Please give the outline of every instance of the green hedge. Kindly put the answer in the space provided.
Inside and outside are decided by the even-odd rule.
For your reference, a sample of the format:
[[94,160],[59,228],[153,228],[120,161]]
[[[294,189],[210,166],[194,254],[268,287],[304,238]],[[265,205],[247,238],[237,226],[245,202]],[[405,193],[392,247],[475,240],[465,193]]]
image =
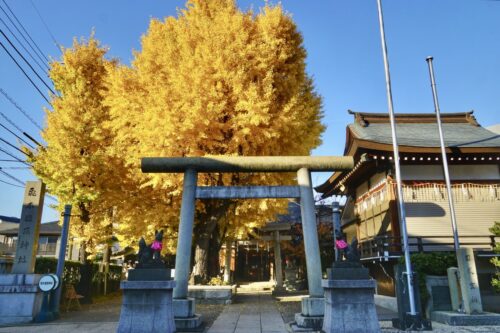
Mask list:
[[[411,262],[413,270],[417,274],[422,308],[422,314],[425,314],[425,306],[429,298],[425,280],[427,275],[446,276],[448,267],[457,267],[457,262],[455,253],[441,252],[432,252],[430,253],[416,253],[411,255]],[[404,257],[401,257],[400,262],[404,265]]]
[[[68,283],[75,285],[80,281],[80,268],[82,264],[81,262],[71,261],[65,261],[65,263],[62,280],[64,285]],[[37,257],[35,265],[35,273],[40,274],[55,273],[58,259],[47,257]],[[110,265],[107,281],[108,283],[108,292],[111,292],[119,290],[119,286],[122,276],[122,267],[119,265]],[[104,274],[99,271],[99,263],[92,263],[92,282],[94,294],[100,294],[102,285],[104,280]]]
[[[81,263],[76,261],[65,261],[65,264],[62,279],[64,283],[68,283],[75,284],[79,282],[80,278],[80,271]],[[57,259],[48,257],[37,257],[35,264],[35,274],[42,274],[55,273],[57,266]]]

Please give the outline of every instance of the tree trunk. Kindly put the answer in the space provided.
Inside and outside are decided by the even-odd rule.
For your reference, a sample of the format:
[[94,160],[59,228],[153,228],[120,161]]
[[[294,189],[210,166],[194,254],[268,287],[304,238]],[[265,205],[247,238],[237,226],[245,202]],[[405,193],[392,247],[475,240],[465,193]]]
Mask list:
[[214,229],[211,236],[209,244],[208,270],[209,278],[216,277],[220,275],[220,267],[219,254],[221,246],[220,242],[219,229],[218,224]]
[[201,222],[195,229],[195,246],[194,265],[192,273],[191,279],[195,284],[199,284],[208,282],[209,278],[208,269],[208,263],[210,244],[210,239],[213,231],[217,223],[215,218],[211,218],[208,222]]
[[[226,210],[229,205],[229,201],[221,202],[214,201],[207,204],[206,210],[203,214],[199,214],[197,217],[198,222],[194,229],[194,242],[195,246],[194,253],[194,265],[191,276],[190,282],[196,284],[205,283],[209,281],[214,269],[218,269],[215,275],[219,274],[218,268],[218,251],[220,248],[218,230],[218,223],[225,215]],[[215,238],[215,242],[210,239]],[[216,264],[214,259],[217,259]]]
[[[82,263],[80,270],[80,280],[76,288],[77,292],[84,297],[80,300],[82,304],[93,304],[92,295],[92,262],[87,259],[89,254],[87,251],[87,241],[82,241],[80,251],[80,259]],[[81,201],[78,205],[81,213],[80,219],[84,224],[90,222],[90,214],[88,208]]]
[[86,250],[86,242],[82,242],[80,250],[80,255],[82,263],[80,267],[80,280],[76,288],[79,295],[85,296],[79,301],[83,304],[93,304],[92,295],[92,262],[87,259],[88,254]]

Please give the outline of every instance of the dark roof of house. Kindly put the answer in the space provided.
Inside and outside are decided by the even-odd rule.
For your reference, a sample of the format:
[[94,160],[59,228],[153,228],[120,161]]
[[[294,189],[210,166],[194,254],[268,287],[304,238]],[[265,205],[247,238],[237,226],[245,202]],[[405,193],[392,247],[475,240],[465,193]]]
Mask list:
[[12,217],[0,215],[0,221],[15,223],[19,223],[20,221],[20,219],[16,217]]
[[[40,226],[39,234],[42,235],[60,235],[62,230],[61,226],[60,226],[58,221],[53,221],[55,222],[41,223]],[[5,235],[14,236],[18,234],[19,227],[15,227],[6,230],[0,231],[0,234]]]

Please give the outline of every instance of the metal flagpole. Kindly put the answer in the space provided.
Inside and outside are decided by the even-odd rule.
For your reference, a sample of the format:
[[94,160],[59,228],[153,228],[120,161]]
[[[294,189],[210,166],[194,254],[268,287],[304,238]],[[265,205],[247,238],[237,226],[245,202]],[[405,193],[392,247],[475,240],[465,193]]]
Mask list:
[[391,85],[387,49],[385,35],[381,0],[377,0],[379,21],[382,47],[386,81],[386,86],[388,105],[388,109],[390,118],[391,130],[393,144],[394,162],[396,177],[398,207],[400,222],[400,227],[402,234],[407,279],[410,310],[410,315],[416,316],[417,312],[415,302],[415,298],[413,284],[413,274],[411,265],[406,222],[403,194],[401,183],[401,176],[397,140],[395,120],[393,109],[393,103]]
[[451,218],[453,235],[454,239],[454,248],[458,258],[458,250],[460,246],[457,227],[456,218],[451,187],[449,172],[443,134],[440,115],[440,109],[438,100],[435,80],[434,76],[433,63],[433,57],[429,56],[426,60],[428,64],[430,77],[436,115],[439,134],[441,151],[443,164],[443,168],[448,196],[448,200]]

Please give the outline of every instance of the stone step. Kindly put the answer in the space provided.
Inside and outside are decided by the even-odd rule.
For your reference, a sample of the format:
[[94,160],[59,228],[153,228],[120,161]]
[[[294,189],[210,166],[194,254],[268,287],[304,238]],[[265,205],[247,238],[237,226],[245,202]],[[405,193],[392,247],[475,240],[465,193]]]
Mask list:
[[237,286],[237,292],[261,292],[270,291],[273,289],[274,285],[274,281],[258,281],[260,282],[255,282],[243,283]]

